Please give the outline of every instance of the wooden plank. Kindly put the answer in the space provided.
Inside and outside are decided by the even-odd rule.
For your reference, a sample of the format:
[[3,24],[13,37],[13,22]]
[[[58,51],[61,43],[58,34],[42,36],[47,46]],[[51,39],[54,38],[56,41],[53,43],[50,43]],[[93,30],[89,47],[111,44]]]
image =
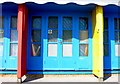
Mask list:
[[92,21],[93,25],[92,23],[93,35],[93,42],[92,40],[93,44],[93,74],[94,74],[100,78],[102,77],[103,79],[103,24],[104,26],[103,21],[103,8],[100,6],[96,6],[95,10],[93,10],[92,15]]
[[26,55],[27,51],[27,23],[28,25],[27,20],[28,14],[27,16],[28,11],[27,13],[27,9],[25,5],[26,4],[19,4],[18,7],[18,23],[17,27],[18,31],[18,70],[17,75],[18,79],[19,79],[26,74],[26,56],[27,54]]

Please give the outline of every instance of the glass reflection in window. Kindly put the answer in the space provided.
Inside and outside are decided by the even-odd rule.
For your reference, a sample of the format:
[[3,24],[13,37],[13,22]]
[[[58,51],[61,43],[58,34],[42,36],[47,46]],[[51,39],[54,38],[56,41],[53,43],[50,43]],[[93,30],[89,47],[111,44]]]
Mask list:
[[0,42],[3,42],[4,32],[3,30],[0,30]]
[[58,17],[56,16],[50,16],[48,19],[48,28],[58,28]]
[[63,29],[67,30],[65,29],[69,30],[67,29],[72,29],[72,17],[63,17]]
[[1,15],[0,17],[0,28],[3,28],[4,24],[4,19]]
[[11,19],[11,28],[17,28],[17,16],[12,16]]
[[79,47],[80,51],[79,49],[80,53],[80,56],[88,56],[88,44],[80,44]]
[[33,16],[32,19],[32,28],[39,29],[41,29],[42,22],[41,21],[41,17],[39,16]]
[[41,42],[41,31],[39,30],[32,30],[32,42]]
[[72,42],[72,30],[63,30],[63,42]]
[[18,44],[17,43],[15,44],[11,43],[10,46],[10,56],[17,56],[18,54]]

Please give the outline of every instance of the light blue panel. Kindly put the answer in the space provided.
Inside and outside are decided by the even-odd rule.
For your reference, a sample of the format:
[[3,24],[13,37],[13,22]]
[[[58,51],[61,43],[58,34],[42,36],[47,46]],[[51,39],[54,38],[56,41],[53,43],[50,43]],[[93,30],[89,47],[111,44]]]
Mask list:
[[[79,57],[77,59],[78,60],[78,70],[92,70],[92,23],[91,23],[91,16],[89,15],[88,16],[79,16],[79,17],[85,17],[85,18],[88,18],[88,56],[79,56],[79,54],[78,55]],[[84,43],[82,42],[82,43],[80,43],[80,44],[86,44],[85,42]],[[79,28],[78,28],[78,31],[79,31]],[[78,44],[79,44],[79,41],[78,41]],[[80,46],[78,45],[78,47]],[[78,38],[80,38],[78,37]],[[79,53],[81,53],[79,52]],[[79,35],[78,35],[79,36]]]
[[[43,59],[44,61],[43,61],[43,70],[58,70],[59,69],[59,65],[58,64],[60,63],[58,62],[58,56],[48,56],[48,53],[49,51],[48,51],[48,46],[49,44],[57,44],[56,40],[55,42],[48,42],[48,18],[49,16],[47,16],[45,17],[45,24],[47,25],[45,27],[44,29],[45,32],[44,32],[44,36],[45,38],[42,39],[44,40],[44,51],[45,53],[44,53],[44,59]],[[50,28],[51,30],[54,30],[54,29]],[[54,27],[56,28],[57,26],[53,26]],[[57,50],[57,53],[58,53],[58,50]],[[54,20],[53,18],[52,20]],[[59,31],[57,30],[57,31]],[[56,21],[56,20],[55,20]],[[52,26],[51,26],[52,27]],[[58,28],[57,28],[58,29]],[[58,46],[58,45],[57,45]]]

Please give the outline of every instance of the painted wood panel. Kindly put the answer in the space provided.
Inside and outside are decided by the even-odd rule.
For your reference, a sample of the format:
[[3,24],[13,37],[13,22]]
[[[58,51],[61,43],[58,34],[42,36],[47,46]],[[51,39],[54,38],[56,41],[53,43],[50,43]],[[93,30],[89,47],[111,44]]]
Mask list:
[[93,44],[92,42],[93,46],[93,53],[92,51],[93,55],[93,74],[94,74],[99,77],[103,77],[103,10],[101,6],[95,6],[97,7],[93,10],[92,15],[92,20],[93,26],[92,24],[93,28],[92,26],[93,32],[93,38],[92,40]]

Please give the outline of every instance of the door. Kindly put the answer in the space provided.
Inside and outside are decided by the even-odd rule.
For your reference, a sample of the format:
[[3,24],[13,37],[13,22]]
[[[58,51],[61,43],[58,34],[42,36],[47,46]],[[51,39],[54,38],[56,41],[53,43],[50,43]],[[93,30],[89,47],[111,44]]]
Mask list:
[[4,17],[2,16],[0,16],[0,53],[1,51],[0,56],[0,69],[5,69],[5,64],[4,66],[5,59],[3,54],[3,50],[4,44],[5,43],[4,40]]
[[105,17],[104,20],[105,24],[104,22],[104,69],[112,70],[116,70],[120,69],[119,65],[120,63],[119,64],[120,54],[120,50],[119,52],[120,48],[120,26],[119,21],[120,23],[120,18],[119,17],[115,17],[113,14],[113,16]]
[[1,37],[0,44],[1,50],[0,48],[1,54],[0,59],[2,63],[1,62],[2,66],[3,67],[0,67],[1,69],[10,70],[16,70],[17,68],[17,58],[18,52],[17,54],[18,50],[18,38],[17,34],[18,36],[17,31],[17,16],[13,14],[13,17],[12,15],[10,16],[6,15],[1,17],[3,18],[2,19],[0,23],[2,23],[1,26],[0,32],[1,36],[0,37]]
[[27,70],[43,70],[43,56],[42,41],[43,41],[42,38],[42,26],[43,28],[42,24],[43,20],[41,16],[33,16],[29,15],[29,23],[28,28],[29,26],[28,30],[29,34],[28,32],[28,55],[27,60],[28,58],[27,63]]
[[76,62],[75,57],[76,57],[73,53],[73,33],[76,33],[72,30],[74,29],[73,21],[73,17],[71,16],[62,16],[60,22],[61,22],[60,31],[59,29],[60,33],[60,39],[58,40],[59,48],[59,57],[60,55],[59,61],[60,59],[59,64],[59,69],[62,70],[75,70],[75,65],[76,63],[75,60]]
[[114,48],[113,52],[114,50],[114,56],[113,54],[111,58],[112,58],[111,64],[112,62],[112,69],[114,70],[118,70],[119,69],[120,71],[120,61],[119,63],[120,57],[120,17],[115,17],[113,18],[113,22],[114,26],[113,24],[114,28],[114,33],[113,31],[114,35],[114,46],[113,50]]
[[[90,70],[92,69],[91,56],[92,52],[90,48],[92,48],[91,43],[91,35],[92,37],[90,22],[90,16],[89,18],[87,17],[63,16],[59,15],[61,16],[48,16],[47,19],[46,23],[47,25],[47,33],[46,31],[47,37],[46,35],[47,40],[44,46],[46,45],[47,45],[46,48],[44,47],[44,50],[46,50],[47,55],[44,55],[44,62],[43,66],[45,70]],[[87,32],[89,31],[90,33]]]

